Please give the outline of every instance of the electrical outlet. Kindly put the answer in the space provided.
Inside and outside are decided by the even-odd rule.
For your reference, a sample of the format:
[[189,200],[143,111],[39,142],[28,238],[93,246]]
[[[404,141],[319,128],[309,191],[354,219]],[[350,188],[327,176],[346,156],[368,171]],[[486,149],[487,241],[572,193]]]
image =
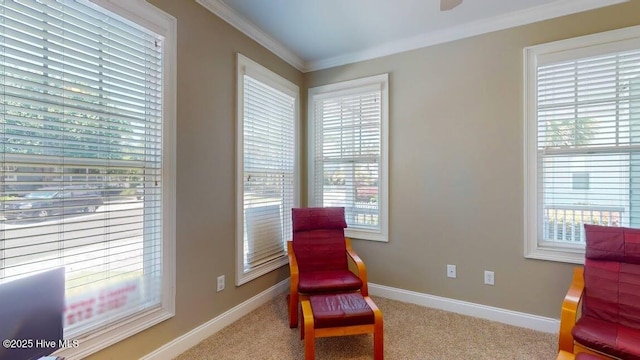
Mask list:
[[484,274],[484,284],[490,285],[494,285],[495,283],[494,271],[486,271],[485,269]]
[[456,278],[456,265],[447,264],[447,277],[452,278]]
[[223,275],[217,277],[217,292],[224,290],[225,286],[225,276]]

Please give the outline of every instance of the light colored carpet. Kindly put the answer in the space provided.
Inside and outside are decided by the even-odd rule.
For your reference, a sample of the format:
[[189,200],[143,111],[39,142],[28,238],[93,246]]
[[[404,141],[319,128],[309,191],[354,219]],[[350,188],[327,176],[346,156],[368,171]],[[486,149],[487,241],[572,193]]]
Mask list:
[[[557,335],[549,334],[420,306],[371,296],[383,313],[385,360],[462,359],[485,360],[538,360],[555,359],[557,351]],[[288,325],[286,299],[283,294],[215,334],[176,358],[178,360],[204,359],[219,360],[245,360],[258,359],[296,360],[304,358],[304,347],[297,329],[290,329]],[[373,358],[373,340],[371,334],[316,339],[316,359],[339,359],[362,360]]]

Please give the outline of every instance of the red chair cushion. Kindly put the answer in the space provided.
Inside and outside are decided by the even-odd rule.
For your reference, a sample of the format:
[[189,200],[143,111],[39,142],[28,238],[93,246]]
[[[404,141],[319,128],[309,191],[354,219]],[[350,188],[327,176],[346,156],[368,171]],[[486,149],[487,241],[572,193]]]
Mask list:
[[344,207],[318,207],[314,208],[292,208],[292,220],[293,232],[314,230],[319,229],[343,229],[347,227]]
[[599,260],[605,260],[622,262],[640,264],[640,229],[592,225],[584,224],[585,234],[587,244],[585,257],[590,259]]
[[330,207],[326,208],[292,208],[293,242],[293,246],[299,268],[300,274],[311,271],[347,270],[348,266],[344,232],[346,226],[344,208],[338,207]]
[[300,273],[312,271],[344,270],[348,268],[345,239],[343,230],[334,229],[325,230],[302,231],[294,233],[293,246]]
[[640,359],[640,330],[627,327],[622,325],[583,315],[577,322],[572,331],[575,340],[579,343],[591,349],[615,356],[624,359]]
[[583,315],[640,330],[640,265],[608,261],[601,261],[586,259],[584,272],[585,290],[582,308]]
[[624,359],[640,359],[640,229],[589,225],[585,225],[586,247],[584,274],[585,291],[583,296],[582,315],[572,331],[575,340],[586,347]]
[[348,294],[314,295],[309,298],[310,303],[314,319],[314,328],[324,328],[339,327],[357,325],[373,324],[375,321],[374,313],[360,293],[350,293]]
[[583,315],[640,330],[640,264],[634,261],[640,259],[636,242],[640,239],[640,230],[634,229],[585,225],[586,237],[586,255],[584,273],[585,289],[582,308]]
[[304,293],[317,293],[338,292],[355,291],[361,288],[363,284],[360,278],[350,271],[348,270],[332,270],[328,271],[318,271],[300,272],[299,279],[298,291]]
[[344,208],[340,207],[329,207],[325,208],[292,208],[293,234],[293,248],[296,256],[299,272],[299,280],[298,291],[305,293],[315,293],[342,292],[359,290],[363,284],[360,278],[349,270],[345,243],[344,230],[346,226]]

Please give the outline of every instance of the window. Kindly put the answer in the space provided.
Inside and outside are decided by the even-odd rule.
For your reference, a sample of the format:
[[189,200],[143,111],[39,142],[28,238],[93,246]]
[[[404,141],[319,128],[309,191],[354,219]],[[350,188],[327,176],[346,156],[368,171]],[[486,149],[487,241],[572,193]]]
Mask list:
[[525,96],[526,110],[525,123],[526,138],[525,256],[535,258],[580,263],[584,260],[584,224],[616,226],[640,227],[640,50],[640,26],[525,48]]
[[355,238],[388,242],[388,73],[375,76],[317,87],[309,89],[309,201],[312,206],[344,206],[348,227],[345,235]]
[[175,20],[144,1],[121,2],[103,1],[6,1],[0,1],[0,193],[0,282],[6,282],[48,269],[64,267],[66,280],[64,324],[65,339],[78,340],[79,347],[62,350],[59,355],[82,358],[172,316],[174,309],[174,210],[175,44]]
[[239,285],[284,265],[288,262],[286,251],[286,242],[292,234],[291,223],[291,208],[298,206],[298,145],[299,91],[297,86],[242,55],[238,54],[237,65],[238,85],[237,140],[237,269],[236,284]]

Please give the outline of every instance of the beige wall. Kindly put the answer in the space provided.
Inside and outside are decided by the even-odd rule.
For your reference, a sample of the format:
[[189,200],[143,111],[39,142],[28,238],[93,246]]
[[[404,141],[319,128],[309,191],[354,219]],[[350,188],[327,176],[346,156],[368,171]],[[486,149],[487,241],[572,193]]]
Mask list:
[[[522,47],[530,45],[632,25],[640,24],[640,1],[463,40],[365,62],[307,74],[302,74],[191,0],[148,0],[178,19],[177,172],[177,289],[175,317],[94,355],[91,359],[125,359],[141,357],[288,277],[288,270],[284,268],[237,288],[233,287],[235,250],[234,234],[235,214],[235,53],[240,52],[299,85],[302,91],[302,114],[305,119],[305,84],[313,86],[386,72],[390,73],[390,179],[390,243],[355,241],[354,245],[367,264],[371,281],[379,284],[544,316],[558,318],[561,299],[570,280],[572,265],[523,259]],[[496,286],[482,285],[483,269],[495,270]],[[227,276],[227,290],[215,293],[215,278],[222,273]],[[458,265],[458,279],[445,278],[446,263]]]
[[[306,74],[305,82],[308,87],[388,72],[390,81],[390,243],[355,241],[354,246],[367,265],[369,280],[374,283],[558,319],[562,299],[570,282],[573,264],[524,259],[523,228],[523,47],[623,27],[640,24],[640,1],[635,0],[630,3],[511,29],[350,65]],[[495,287],[482,284],[484,269],[495,271]],[[446,279],[446,264],[457,264],[457,279]]]

